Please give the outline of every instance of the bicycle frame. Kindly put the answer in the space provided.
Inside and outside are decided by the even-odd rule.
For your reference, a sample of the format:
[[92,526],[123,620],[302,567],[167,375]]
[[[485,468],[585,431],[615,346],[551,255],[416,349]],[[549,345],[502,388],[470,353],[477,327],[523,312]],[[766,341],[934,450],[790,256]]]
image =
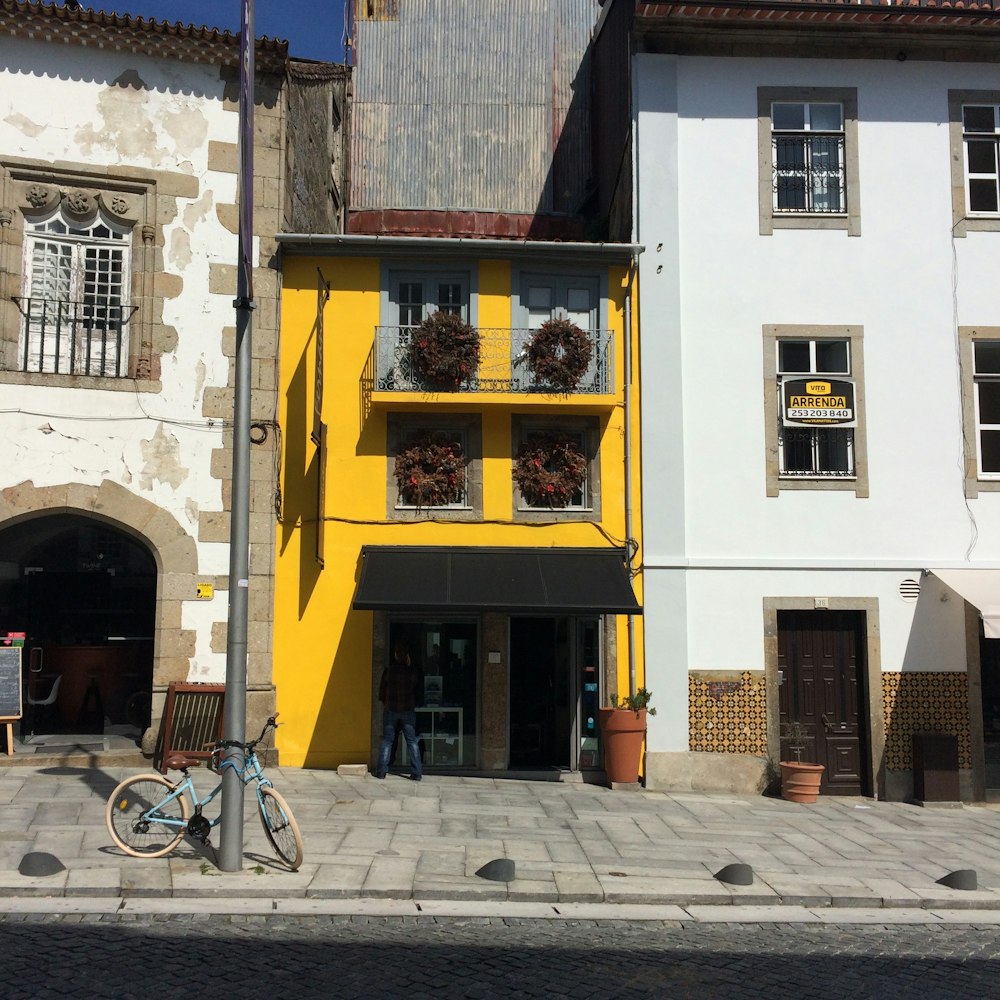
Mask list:
[[[144,812],[140,819],[176,829],[183,829],[205,842],[211,830],[218,826],[221,821],[221,814],[213,819],[204,818],[203,809],[217,798],[222,790],[222,780],[204,797],[198,796],[191,776],[185,766],[182,770],[184,778],[175,785],[173,791],[157,804]],[[268,787],[273,788],[273,783],[263,774],[263,768],[254,748],[248,752],[241,767],[230,757],[218,764],[219,773],[227,767],[236,770],[244,786],[254,782],[258,806],[262,806],[262,788]],[[193,814],[186,820],[167,815],[161,810],[164,806],[177,800],[186,794],[193,808]],[[220,746],[215,752],[222,751]]]
[[[211,766],[220,780],[207,794],[199,795],[189,770],[202,762],[180,752],[167,757],[168,769],[180,771],[182,776],[175,781],[158,774],[137,774],[123,780],[109,796],[105,812],[105,823],[112,839],[125,853],[135,857],[162,857],[174,850],[187,835],[208,844],[211,831],[222,823],[222,811],[212,820],[203,811],[219,796],[223,786],[221,773],[227,766],[234,769],[244,788],[253,782],[257,798],[256,805],[266,838],[279,861],[291,871],[297,871],[302,862],[304,849],[300,830],[289,805],[264,774],[264,763],[255,750],[277,724],[273,715],[265,724],[258,738],[247,742],[224,740],[211,745]],[[233,751],[221,759],[223,751]]]

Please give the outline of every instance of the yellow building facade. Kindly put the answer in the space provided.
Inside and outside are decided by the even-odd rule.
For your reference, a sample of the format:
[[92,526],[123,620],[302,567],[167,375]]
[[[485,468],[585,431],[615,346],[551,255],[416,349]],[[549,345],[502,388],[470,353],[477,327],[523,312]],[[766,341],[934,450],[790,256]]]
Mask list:
[[[637,347],[630,307],[636,248],[629,246],[378,237],[281,235],[283,263],[280,369],[281,485],[274,604],[274,676],[281,721],[277,745],[284,766],[330,768],[347,763],[374,765],[382,730],[378,686],[393,647],[403,644],[423,673],[416,723],[426,770],[509,772],[542,768],[600,776],[602,764],[596,709],[643,683],[639,506]],[[473,329],[479,355],[473,368],[443,382],[428,361],[427,337],[443,314]],[[456,473],[443,493],[432,468],[426,493],[420,462],[443,449]],[[569,471],[546,502],[546,473]],[[549,354],[538,355],[542,327],[550,334]],[[516,471],[539,469],[539,478],[517,481]],[[582,348],[576,371],[563,376]],[[393,760],[403,767],[405,747]]]

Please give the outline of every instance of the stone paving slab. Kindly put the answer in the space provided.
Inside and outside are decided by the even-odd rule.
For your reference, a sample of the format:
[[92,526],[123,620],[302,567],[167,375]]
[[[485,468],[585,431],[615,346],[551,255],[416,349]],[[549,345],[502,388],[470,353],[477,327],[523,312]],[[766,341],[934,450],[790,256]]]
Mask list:
[[[705,908],[727,920],[778,911],[793,919],[875,920],[891,911],[899,921],[971,918],[1000,912],[1000,807],[976,805],[934,811],[907,804],[831,798],[806,807],[764,797],[616,790],[581,783],[428,776],[420,783],[275,768],[268,773],[295,811],[305,842],[305,860],[299,873],[288,872],[273,858],[258,821],[254,796],[247,795],[242,871],[221,873],[215,848],[187,840],[167,859],[130,859],[113,846],[104,828],[104,803],[118,779],[139,771],[117,766],[105,770],[78,767],[0,768],[0,898],[27,901],[47,897],[155,907],[171,901],[249,906],[296,904],[306,907],[416,903],[497,907],[532,904],[543,908],[608,907],[620,915],[642,906],[691,918]],[[53,876],[22,876],[17,866],[31,851],[54,855],[66,869]],[[980,888],[974,892],[947,889],[936,880],[960,867],[977,870]],[[751,886],[723,885],[713,874],[733,861],[751,865],[755,876]],[[515,862],[515,881],[497,884],[475,875],[486,862],[503,858]],[[195,783],[204,790],[213,785],[214,777],[199,772]]]

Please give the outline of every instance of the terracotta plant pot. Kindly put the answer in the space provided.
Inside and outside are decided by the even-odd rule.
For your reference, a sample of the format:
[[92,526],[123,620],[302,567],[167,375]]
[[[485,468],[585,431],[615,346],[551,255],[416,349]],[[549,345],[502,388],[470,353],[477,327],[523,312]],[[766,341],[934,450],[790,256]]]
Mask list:
[[817,801],[823,773],[825,769],[824,765],[793,761],[780,761],[779,766],[781,771],[782,785],[781,796],[788,801],[803,803],[813,803]]
[[610,783],[634,783],[638,781],[642,747],[645,738],[647,713],[645,709],[637,710],[610,708],[600,708],[599,713],[599,723],[602,729],[605,772]]

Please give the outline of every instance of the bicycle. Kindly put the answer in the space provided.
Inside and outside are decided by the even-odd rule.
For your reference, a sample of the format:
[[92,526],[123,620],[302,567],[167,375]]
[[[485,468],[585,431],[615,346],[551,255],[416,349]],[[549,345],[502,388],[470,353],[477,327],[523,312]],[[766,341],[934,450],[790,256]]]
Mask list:
[[[105,818],[108,831],[116,845],[130,856],[152,858],[165,856],[175,849],[187,834],[207,844],[212,829],[220,823],[221,815],[211,820],[203,814],[203,808],[215,800],[222,788],[222,780],[204,797],[198,796],[188,769],[202,762],[177,752],[166,759],[167,768],[182,771],[183,779],[175,783],[159,773],[144,773],[125,779],[114,790],[108,800]],[[274,716],[267,720],[258,739],[248,742],[220,741],[211,745],[210,769],[221,772],[226,767],[235,768],[245,786],[254,781],[259,813],[265,834],[278,859],[292,871],[298,870],[303,858],[303,841],[290,807],[265,775],[255,748],[277,724]],[[245,754],[242,766],[231,759],[219,760],[219,753],[228,748],[241,749]]]

